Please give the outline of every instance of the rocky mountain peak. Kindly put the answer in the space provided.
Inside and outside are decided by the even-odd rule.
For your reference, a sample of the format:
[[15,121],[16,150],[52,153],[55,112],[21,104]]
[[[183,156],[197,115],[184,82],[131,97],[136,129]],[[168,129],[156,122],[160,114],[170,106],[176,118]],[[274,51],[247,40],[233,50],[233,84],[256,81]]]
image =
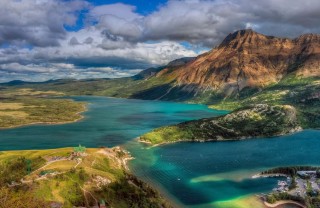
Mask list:
[[224,47],[240,48],[243,44],[253,44],[256,42],[265,40],[273,38],[271,36],[267,36],[260,34],[256,32],[251,29],[246,29],[244,30],[240,30],[233,33],[230,33],[222,42],[219,46],[219,48]]
[[316,42],[320,43],[320,34],[316,34],[311,33],[307,34],[302,35],[294,40],[297,43],[305,43]]
[[[176,85],[181,86],[191,86],[195,90],[208,90],[208,89],[221,91],[228,95],[233,95],[240,92],[245,88],[262,88],[272,83],[277,82],[290,73],[300,76],[316,76],[320,75],[320,35],[312,34],[303,35],[295,39],[284,38],[264,35],[250,29],[246,30],[240,30],[228,35],[218,47],[210,51],[199,56],[194,60],[183,65],[178,65],[174,70],[164,69],[157,74],[157,77],[164,76],[171,80],[175,80]],[[187,88],[190,92],[191,87]]]

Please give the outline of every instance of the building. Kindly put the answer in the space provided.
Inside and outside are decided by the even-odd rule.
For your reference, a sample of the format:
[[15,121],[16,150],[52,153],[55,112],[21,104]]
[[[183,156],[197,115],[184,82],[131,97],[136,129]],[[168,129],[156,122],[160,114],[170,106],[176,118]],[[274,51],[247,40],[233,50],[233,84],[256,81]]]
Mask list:
[[99,208],[106,208],[106,204],[104,200],[100,200],[99,204]]
[[79,144],[79,146],[77,147],[72,148],[74,149],[73,154],[77,156],[84,156],[86,149],[86,147],[82,146]]
[[316,175],[316,171],[297,171],[297,175],[301,177],[302,178],[308,178],[312,176],[315,176]]

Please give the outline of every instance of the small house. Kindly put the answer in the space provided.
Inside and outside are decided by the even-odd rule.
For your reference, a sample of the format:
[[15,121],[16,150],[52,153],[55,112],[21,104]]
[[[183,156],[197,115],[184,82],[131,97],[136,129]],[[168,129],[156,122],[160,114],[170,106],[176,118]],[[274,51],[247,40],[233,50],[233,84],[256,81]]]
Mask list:
[[99,208],[106,208],[106,204],[104,200],[100,200],[99,204]]
[[78,147],[74,147],[73,150],[74,148],[73,154],[77,156],[83,156],[85,154],[86,148],[87,147],[81,146],[80,143]]

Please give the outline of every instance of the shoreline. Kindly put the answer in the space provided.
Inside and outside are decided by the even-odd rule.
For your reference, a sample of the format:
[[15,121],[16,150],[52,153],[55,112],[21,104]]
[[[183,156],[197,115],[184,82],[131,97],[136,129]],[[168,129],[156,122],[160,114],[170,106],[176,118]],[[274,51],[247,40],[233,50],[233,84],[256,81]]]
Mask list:
[[147,184],[154,190],[158,192],[163,199],[164,199],[171,205],[175,208],[182,208],[186,206],[187,205],[182,204],[176,197],[171,194],[159,183],[155,181],[150,180],[146,180],[140,176],[136,175],[130,168],[130,163],[129,165],[129,173],[133,174],[136,177],[140,180]]
[[271,204],[265,201],[263,202],[266,207],[271,208],[277,208],[278,206],[285,205],[291,205],[289,204],[293,205],[292,204],[302,208],[307,208],[306,206],[295,201],[289,200],[280,200],[273,204]]
[[[156,204],[165,204],[164,207],[173,208],[174,202],[172,201],[164,195],[160,191],[149,184],[141,180],[128,168],[130,160],[134,159],[131,154],[124,148],[120,146],[115,146],[113,147],[105,147],[87,148],[79,155],[74,155],[74,147],[68,147],[34,150],[13,150],[1,151],[1,160],[5,161],[9,158],[16,158],[21,156],[31,158],[41,157],[43,161],[40,166],[36,168],[30,173],[22,175],[11,184],[8,185],[8,188],[12,188],[25,184],[33,185],[35,181],[39,182],[45,180],[50,181],[53,176],[69,173],[70,170],[74,169],[75,174],[76,170],[83,169],[92,176],[86,182],[91,183],[92,187],[100,187],[101,183],[105,180],[107,184],[114,182],[120,184],[123,179],[128,183],[120,186],[126,186],[132,184],[135,188],[135,190],[139,190],[151,194],[156,193],[150,197],[157,199]],[[90,193],[91,187],[80,186],[83,192],[87,192]],[[101,170],[99,165],[101,161],[101,164],[108,164],[108,169]],[[55,172],[49,172],[43,175],[42,176],[41,171],[51,170],[52,168]],[[57,196],[53,201],[56,202],[60,202]],[[50,190],[52,194],[55,189],[54,188]],[[109,162],[105,162],[104,158],[108,159]],[[72,163],[69,168],[69,161],[72,161]],[[46,197],[46,201],[51,202],[51,197],[49,201]],[[63,197],[63,201],[69,200]],[[58,165],[49,166],[54,163]],[[96,162],[98,166],[93,166]],[[35,187],[36,191],[40,187]],[[120,175],[117,171],[121,171]],[[58,190],[62,190],[59,186]],[[29,193],[27,189],[25,193]],[[73,182],[77,182],[74,179]]]
[[279,137],[284,136],[288,136],[302,131],[307,129],[299,128],[297,130],[289,133],[284,133],[272,136],[261,136],[253,137],[253,136],[241,138],[229,139],[210,139],[204,140],[206,139],[188,140],[183,140],[169,141],[165,141],[155,144],[152,143],[152,142],[144,140],[141,140],[141,136],[136,138],[135,138],[138,142],[146,144],[150,146],[150,147],[154,147],[171,144],[178,143],[186,142],[195,143],[215,142],[225,142],[236,141],[240,141],[256,139],[264,138],[270,139]]
[[288,177],[288,176],[287,174],[283,174],[277,173],[279,174],[275,173],[277,174],[263,174],[260,173],[256,174],[251,177],[252,179],[261,178],[265,178],[280,177]]

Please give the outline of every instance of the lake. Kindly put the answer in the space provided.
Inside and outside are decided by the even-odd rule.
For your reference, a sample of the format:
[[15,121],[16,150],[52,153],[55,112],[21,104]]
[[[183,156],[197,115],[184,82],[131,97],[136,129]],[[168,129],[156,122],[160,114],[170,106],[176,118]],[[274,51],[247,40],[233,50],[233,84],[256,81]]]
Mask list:
[[[59,125],[34,125],[0,131],[0,150],[43,149],[82,145],[89,147],[112,146],[121,145],[128,149],[136,159],[130,162],[130,168],[134,174],[157,187],[166,195],[176,202],[184,207],[218,207],[219,202],[232,201],[256,194],[270,191],[276,185],[277,179],[251,179],[252,175],[266,169],[277,166],[300,165],[320,165],[320,131],[314,130],[307,130],[291,135],[275,138],[263,138],[239,141],[200,143],[179,143],[151,148],[134,140],[138,136],[155,128],[165,125],[173,124],[194,119],[223,115],[228,112],[209,109],[203,105],[187,104],[168,102],[132,100],[101,97],[79,96],[72,99],[88,102],[88,111],[84,113],[85,118],[81,122]],[[236,201],[231,207],[237,207]]]

